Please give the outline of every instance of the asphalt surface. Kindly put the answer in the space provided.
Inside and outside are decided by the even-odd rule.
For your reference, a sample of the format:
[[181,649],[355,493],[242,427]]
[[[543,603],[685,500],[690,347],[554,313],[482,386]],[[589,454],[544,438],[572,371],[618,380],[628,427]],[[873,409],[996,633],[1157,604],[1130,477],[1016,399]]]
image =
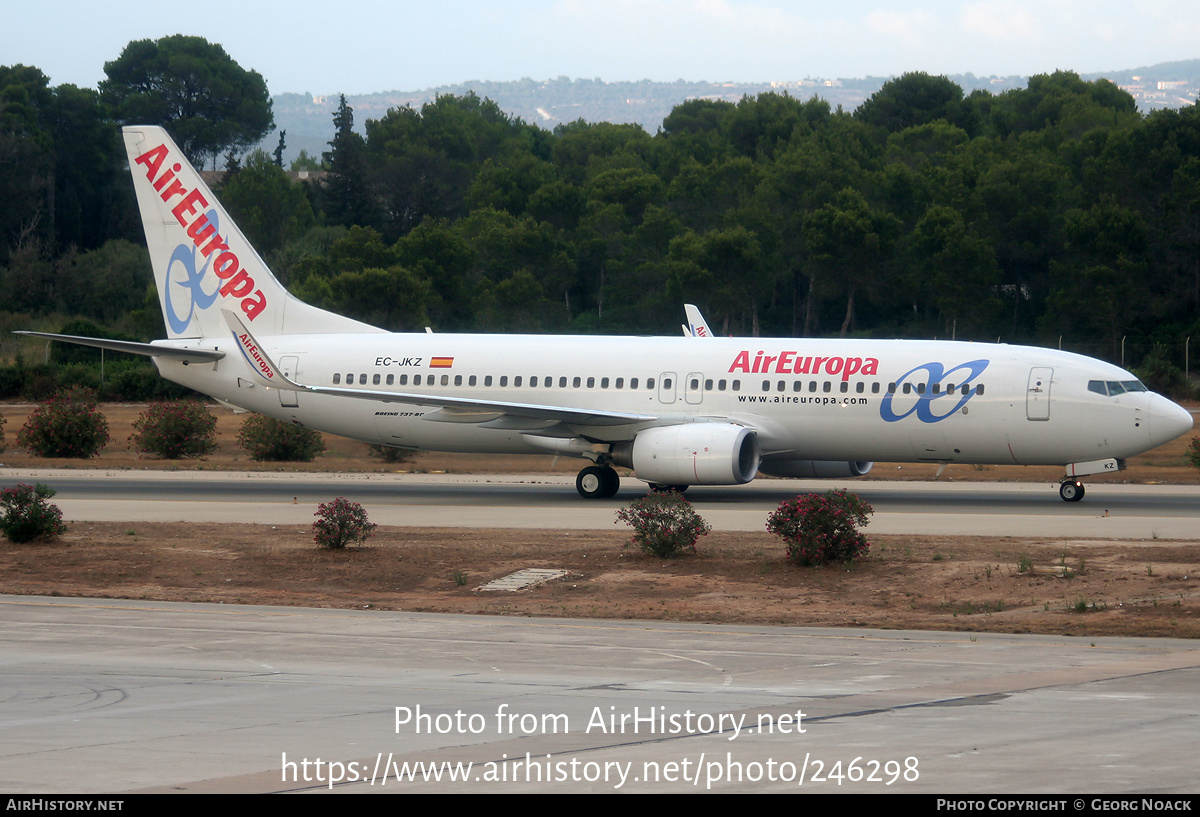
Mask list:
[[1200,643],[1166,639],[1096,638],[456,616],[383,612],[0,596],[0,789],[9,793],[365,791],[574,792],[845,792],[1155,794],[1195,792],[1200,731]]
[[[577,529],[611,525],[616,508],[645,492],[643,482],[624,479],[620,493],[611,500],[583,500],[574,490],[574,476],[337,474],[81,471],[0,469],[0,483],[43,481],[58,492],[55,500],[69,520],[110,521],[205,521],[274,524],[308,524],[318,504],[340,495],[364,504],[374,522],[384,525]],[[783,500],[801,493],[843,487],[858,493],[876,509],[868,528],[874,533],[1185,539],[1200,536],[1200,486],[1093,484],[1081,502],[1063,503],[1053,483],[759,480],[745,486],[694,487],[686,493],[698,511],[718,530],[762,530],[767,515]]]

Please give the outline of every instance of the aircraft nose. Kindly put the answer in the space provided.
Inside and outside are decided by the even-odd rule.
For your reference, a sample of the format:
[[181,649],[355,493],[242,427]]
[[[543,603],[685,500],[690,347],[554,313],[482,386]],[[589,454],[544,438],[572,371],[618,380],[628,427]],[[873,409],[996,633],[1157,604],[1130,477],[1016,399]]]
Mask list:
[[1193,426],[1193,417],[1188,410],[1155,393],[1149,409],[1150,421],[1150,435],[1154,446],[1162,445],[1173,440],[1189,431]]

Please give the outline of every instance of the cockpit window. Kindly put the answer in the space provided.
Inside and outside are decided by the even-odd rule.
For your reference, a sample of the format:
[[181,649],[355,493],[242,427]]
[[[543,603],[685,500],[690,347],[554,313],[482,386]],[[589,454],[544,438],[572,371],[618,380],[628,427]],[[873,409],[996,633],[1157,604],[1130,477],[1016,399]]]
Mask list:
[[1108,381],[1092,380],[1088,382],[1088,390],[1101,395],[1112,396],[1117,396],[1129,392],[1144,392],[1149,390],[1139,380],[1123,381]]

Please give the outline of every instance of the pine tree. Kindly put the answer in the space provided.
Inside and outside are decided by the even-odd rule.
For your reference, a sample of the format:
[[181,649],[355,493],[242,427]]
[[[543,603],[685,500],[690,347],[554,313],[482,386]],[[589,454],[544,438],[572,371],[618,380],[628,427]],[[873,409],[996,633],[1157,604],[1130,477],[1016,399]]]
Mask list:
[[363,137],[353,132],[353,110],[343,94],[333,118],[335,130],[334,138],[329,143],[331,150],[322,154],[326,164],[332,173],[324,186],[321,201],[328,223],[333,224],[369,226],[373,223],[371,201],[371,192],[367,183],[366,143]]

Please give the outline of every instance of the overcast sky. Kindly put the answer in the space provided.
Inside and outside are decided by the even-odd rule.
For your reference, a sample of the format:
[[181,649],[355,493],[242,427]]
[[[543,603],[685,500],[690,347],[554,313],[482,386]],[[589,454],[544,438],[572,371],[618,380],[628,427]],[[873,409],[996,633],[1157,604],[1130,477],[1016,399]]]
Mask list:
[[1200,57],[1200,2],[1172,0],[1112,2],[1105,0],[933,0],[929,2],[726,0],[423,0],[419,2],[204,0],[184,2],[65,0],[8,2],[0,32],[0,65],[36,65],[57,85],[65,83],[94,87],[103,77],[103,63],[115,59],[129,41],[184,33],[220,43],[241,66],[261,72],[271,92],[356,93],[418,89],[473,80],[544,79],[561,76],[617,80],[764,81],[894,75],[916,70],[937,74],[1028,75],[1064,68],[1086,74]]

